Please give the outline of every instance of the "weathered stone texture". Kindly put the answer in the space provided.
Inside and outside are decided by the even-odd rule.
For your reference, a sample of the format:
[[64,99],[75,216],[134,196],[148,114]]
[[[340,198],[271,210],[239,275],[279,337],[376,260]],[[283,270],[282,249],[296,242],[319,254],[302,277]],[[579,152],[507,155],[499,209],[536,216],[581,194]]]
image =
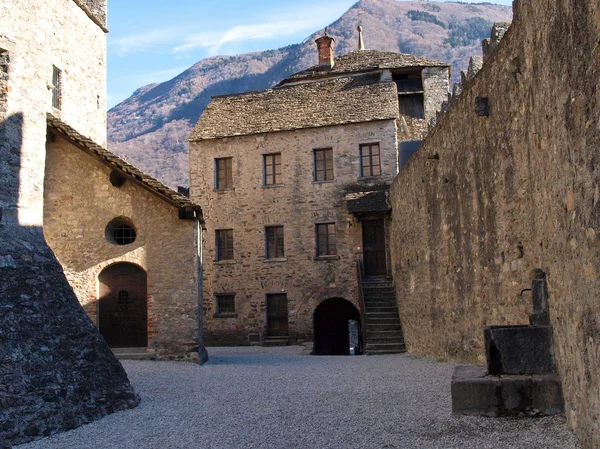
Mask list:
[[[410,352],[468,362],[484,362],[483,330],[484,325],[527,324],[531,303],[528,291],[520,295],[521,290],[530,286],[533,268],[541,268],[547,273],[551,321],[557,362],[565,396],[567,417],[585,447],[600,447],[600,310],[597,303],[599,292],[600,169],[598,162],[600,107],[600,46],[600,3],[589,0],[515,1],[515,21],[496,49],[411,160],[402,171],[392,186],[394,275],[405,336]],[[476,97],[488,98],[489,116],[476,116]]]
[[[207,228],[203,245],[205,336],[207,345],[227,343],[248,344],[247,334],[251,332],[264,335],[266,328],[266,294],[286,292],[288,297],[290,338],[312,340],[313,314],[318,304],[328,298],[341,297],[357,305],[356,260],[362,256],[362,232],[360,222],[348,213],[345,197],[347,189],[372,191],[374,186],[389,184],[397,173],[398,161],[395,120],[384,121],[191,142],[191,198],[202,205]],[[359,144],[379,141],[382,155],[382,177],[360,178]],[[316,260],[315,223],[335,222],[337,233],[337,256]],[[314,182],[313,153],[314,148],[333,148],[335,181]],[[284,225],[285,260],[265,260],[265,227],[269,225]],[[263,187],[263,154],[282,152],[283,185]],[[214,191],[214,158],[233,156],[233,189]],[[234,243],[234,260],[215,261],[215,229],[233,229]],[[235,293],[236,316],[215,317],[217,293]]]
[[[177,209],[129,178],[121,187],[112,186],[109,179],[112,168],[58,137],[56,141],[47,145],[44,209],[44,233],[48,243],[63,266],[67,277],[84,308],[94,323],[98,324],[98,275],[104,268],[118,262],[133,263],[144,269],[148,276],[148,314],[149,348],[156,350],[159,356],[196,358],[198,347],[198,323],[197,318],[198,300],[199,250],[197,246],[199,227],[197,219],[181,220]],[[105,237],[105,229],[110,221],[121,216],[129,218],[135,226],[137,237],[132,245],[121,246],[110,243]]]

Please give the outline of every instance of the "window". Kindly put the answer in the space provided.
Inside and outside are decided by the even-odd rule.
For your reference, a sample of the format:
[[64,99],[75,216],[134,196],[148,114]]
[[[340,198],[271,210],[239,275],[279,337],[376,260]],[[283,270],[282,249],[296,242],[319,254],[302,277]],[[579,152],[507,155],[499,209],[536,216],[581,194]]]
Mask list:
[[235,294],[220,294],[216,296],[216,301],[217,305],[216,312],[218,314],[231,314],[235,313]]
[[424,108],[424,91],[421,71],[408,73],[393,73],[393,80],[396,84],[398,93],[399,107],[400,114],[410,118],[425,119]]
[[232,176],[232,158],[230,157],[228,158],[221,158],[215,159],[215,189],[225,189],[233,187]]
[[381,171],[380,150],[379,143],[374,143],[372,144],[366,144],[360,145],[361,169],[361,177],[377,176],[381,175]]
[[225,230],[216,230],[216,261],[225,260],[233,260],[233,229],[227,229]]
[[272,154],[268,154],[264,155],[264,185],[274,185],[282,183],[281,154],[281,153],[276,153]]
[[328,181],[334,179],[333,164],[333,150],[330,148],[326,149],[314,149],[314,170],[315,168],[314,177],[314,181]]
[[121,305],[125,305],[129,304],[129,295],[127,290],[122,290],[118,292],[118,304]]
[[62,82],[62,74],[61,70],[54,66],[53,65],[52,87],[51,85],[52,95],[52,106],[56,109],[61,109]]
[[400,114],[409,117],[417,119],[425,119],[424,108],[424,98],[423,94],[409,94],[405,95],[399,95],[399,110]]
[[266,258],[269,259],[284,258],[284,230],[283,226],[272,226],[265,228],[266,240]]
[[137,233],[132,221],[129,218],[121,216],[114,219],[109,222],[105,230],[105,236],[106,240],[113,244],[122,246],[131,244],[135,242],[137,237]]
[[317,256],[337,255],[336,244],[335,223],[324,223],[316,225],[317,249]]

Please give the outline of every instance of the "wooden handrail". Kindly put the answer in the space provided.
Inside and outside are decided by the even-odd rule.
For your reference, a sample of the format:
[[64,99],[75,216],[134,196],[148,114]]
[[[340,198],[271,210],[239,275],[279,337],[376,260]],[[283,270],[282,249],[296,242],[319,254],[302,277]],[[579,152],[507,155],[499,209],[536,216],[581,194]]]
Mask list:
[[362,281],[363,277],[361,260],[357,259],[356,264],[356,269],[358,288],[358,299],[360,311],[361,321],[361,332],[360,336],[361,350],[361,354],[365,354],[366,348],[366,312],[364,298],[363,287],[363,283]]

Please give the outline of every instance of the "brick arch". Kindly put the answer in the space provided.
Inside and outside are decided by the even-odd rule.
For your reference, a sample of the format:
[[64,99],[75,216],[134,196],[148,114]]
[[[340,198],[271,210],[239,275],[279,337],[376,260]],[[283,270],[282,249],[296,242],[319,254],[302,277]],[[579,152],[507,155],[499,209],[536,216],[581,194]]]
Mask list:
[[360,313],[356,306],[346,299],[338,297],[334,297],[322,301],[316,308],[313,315],[314,333],[314,347],[313,354],[318,355],[349,355],[349,329],[348,320],[354,320],[360,323]]

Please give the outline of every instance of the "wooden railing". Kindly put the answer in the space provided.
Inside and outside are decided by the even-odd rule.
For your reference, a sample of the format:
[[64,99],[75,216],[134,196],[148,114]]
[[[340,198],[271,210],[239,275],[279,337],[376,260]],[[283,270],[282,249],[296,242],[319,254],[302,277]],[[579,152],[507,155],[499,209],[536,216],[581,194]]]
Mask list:
[[361,321],[360,344],[361,342],[361,354],[365,354],[366,348],[366,311],[364,299],[363,286],[363,269],[361,260],[356,260],[356,272],[358,288],[358,299],[360,311]]

